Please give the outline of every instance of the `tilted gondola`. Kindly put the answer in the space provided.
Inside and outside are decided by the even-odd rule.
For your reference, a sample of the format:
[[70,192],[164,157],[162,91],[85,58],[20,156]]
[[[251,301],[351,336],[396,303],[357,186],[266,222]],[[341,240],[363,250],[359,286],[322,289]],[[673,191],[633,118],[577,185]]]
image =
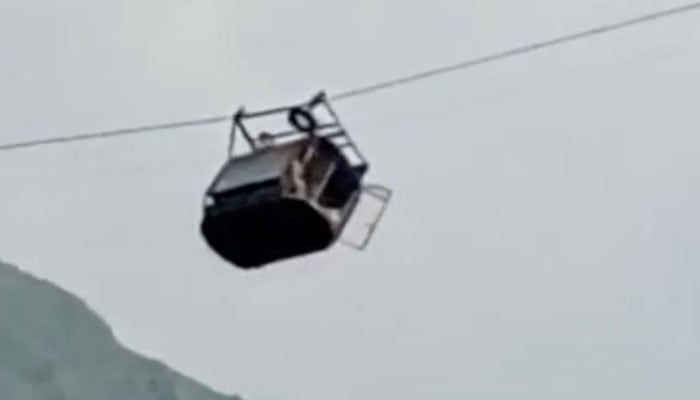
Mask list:
[[[306,103],[254,112],[248,112],[242,108],[234,115],[228,158],[206,192],[200,230],[208,245],[225,260],[243,269],[257,268],[270,263],[327,249],[339,239],[363,194],[369,194],[382,203],[381,210],[368,225],[367,235],[356,247],[361,249],[366,246],[391,197],[391,190],[379,185],[366,186],[363,182],[370,166],[342,125],[323,92]],[[249,125],[260,120],[275,120],[277,129],[252,130]],[[247,149],[238,153],[233,145],[238,135],[244,139]]]

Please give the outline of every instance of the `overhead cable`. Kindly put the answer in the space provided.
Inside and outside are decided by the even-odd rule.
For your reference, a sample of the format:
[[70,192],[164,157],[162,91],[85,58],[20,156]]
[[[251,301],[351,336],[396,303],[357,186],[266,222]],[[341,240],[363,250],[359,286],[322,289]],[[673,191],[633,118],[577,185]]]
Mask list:
[[551,39],[524,45],[482,57],[431,69],[406,76],[381,82],[335,94],[329,98],[336,101],[354,97],[361,96],[407,84],[417,81],[474,67],[529,53],[567,43],[615,31],[645,23],[700,9],[700,1],[681,6],[652,13],[615,23],[600,26],[575,33]]
[[[330,100],[337,101],[362,96],[408,84],[433,77],[480,66],[487,64],[580,40],[667,18],[694,11],[700,10],[700,1],[662,10],[614,23],[603,25],[578,32],[543,41],[527,44],[481,57],[430,69],[402,77],[396,78],[341,92],[329,96]],[[0,145],[0,151],[6,151],[52,144],[62,144],[71,142],[96,139],[189,127],[221,123],[230,120],[232,114],[213,117],[141,126],[129,128],[52,138],[24,141]]]
[[41,139],[12,143],[0,145],[0,151],[6,151],[51,144],[58,144],[77,141],[90,140],[117,136],[130,135],[165,130],[219,123],[229,120],[231,116],[220,116],[216,117],[198,119],[158,124],[149,125],[113,130],[88,133],[69,136]]

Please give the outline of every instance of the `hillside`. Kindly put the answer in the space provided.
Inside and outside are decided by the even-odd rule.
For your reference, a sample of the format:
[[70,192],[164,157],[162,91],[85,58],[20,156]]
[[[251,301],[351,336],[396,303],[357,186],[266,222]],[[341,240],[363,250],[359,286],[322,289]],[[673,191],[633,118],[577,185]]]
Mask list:
[[240,400],[239,397],[219,394],[155,361],[143,357],[121,346],[115,339],[108,325],[92,312],[81,300],[49,283],[35,278],[11,266],[0,262],[0,400],[224,400]]

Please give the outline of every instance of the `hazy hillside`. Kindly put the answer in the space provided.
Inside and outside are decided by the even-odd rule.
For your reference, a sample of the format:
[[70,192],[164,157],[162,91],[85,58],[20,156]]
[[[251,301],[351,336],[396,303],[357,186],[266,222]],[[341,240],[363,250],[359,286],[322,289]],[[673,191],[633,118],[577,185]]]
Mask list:
[[219,394],[171,370],[163,364],[140,356],[124,348],[116,342],[109,327],[80,300],[51,284],[28,275],[11,266],[0,262],[0,400],[214,400],[224,399],[236,400],[240,397]]

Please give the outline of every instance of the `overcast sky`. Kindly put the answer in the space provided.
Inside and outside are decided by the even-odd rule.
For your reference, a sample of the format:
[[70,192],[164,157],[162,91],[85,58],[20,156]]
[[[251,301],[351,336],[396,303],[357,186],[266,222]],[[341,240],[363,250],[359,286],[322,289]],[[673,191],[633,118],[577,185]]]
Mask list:
[[[221,391],[239,393],[252,400],[451,399],[697,399],[700,395],[700,291],[700,200],[699,173],[700,13],[676,18],[338,104],[337,110],[374,166],[371,179],[393,186],[396,198],[367,253],[341,248],[247,274],[230,267],[209,251],[198,232],[202,193],[224,158],[228,125],[4,153],[0,159],[0,257],[84,297],[109,323],[126,346],[155,357]],[[627,0],[351,1],[96,1],[0,0],[0,143],[226,113],[243,104],[253,109],[302,100],[322,89],[332,93],[674,5],[681,1]]]

